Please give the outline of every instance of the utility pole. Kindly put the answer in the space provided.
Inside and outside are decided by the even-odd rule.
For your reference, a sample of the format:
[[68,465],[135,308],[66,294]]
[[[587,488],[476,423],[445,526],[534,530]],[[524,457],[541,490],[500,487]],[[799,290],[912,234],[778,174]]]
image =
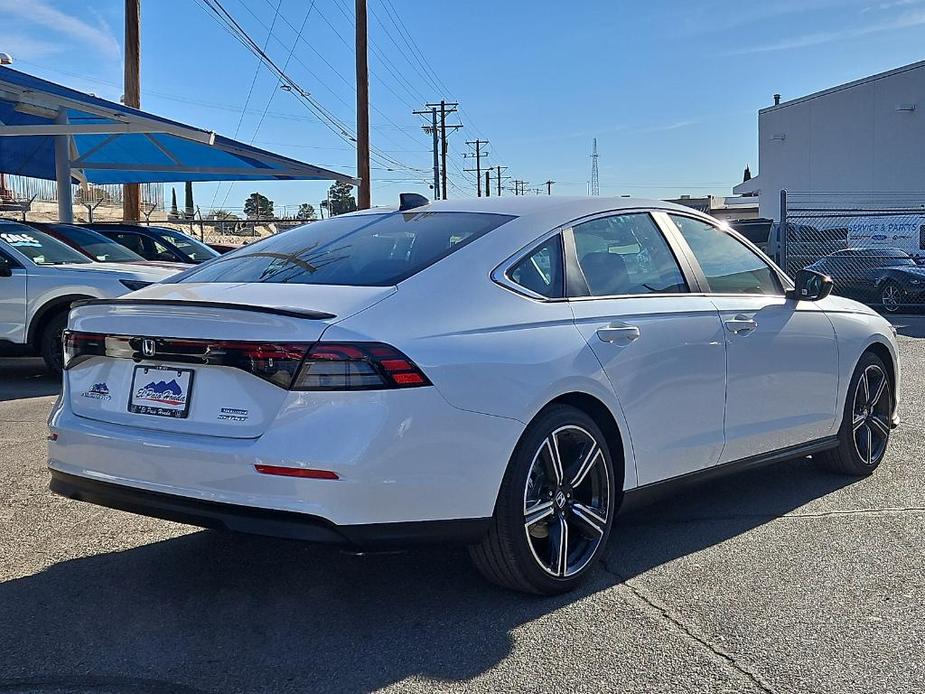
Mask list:
[[500,197],[502,194],[502,170],[509,167],[499,165],[495,167],[497,173],[496,176],[496,185],[497,195]]
[[[125,46],[124,67],[124,88],[123,101],[125,105],[136,109],[140,108],[140,0],[125,0],[124,7],[124,42]],[[132,222],[140,221],[141,215],[140,186],[136,183],[123,185],[123,217],[125,221]]]
[[593,141],[591,157],[592,163],[590,185],[590,196],[600,196],[599,179],[599,172],[598,159],[597,140],[595,137]]
[[490,189],[490,167],[485,172],[485,196],[489,198],[491,194]]
[[513,182],[515,186],[515,195],[525,195],[525,186],[528,182],[524,180],[516,179]]
[[431,123],[422,125],[424,132],[432,135],[434,180],[433,187],[435,200],[440,199],[441,195],[439,153],[439,134],[437,122],[437,111],[436,107],[432,107],[428,110],[423,110],[413,111],[414,114],[424,116],[428,114],[431,116]]
[[441,146],[442,181],[440,186],[441,190],[442,199],[447,199],[447,154],[448,150],[447,133],[447,129],[454,131],[462,127],[462,124],[447,124],[446,119],[448,115],[457,112],[458,108],[458,102],[447,102],[443,99],[438,103],[429,103],[425,106],[430,109],[435,109],[439,108],[439,123]]
[[477,197],[481,197],[482,193],[481,182],[482,184],[481,169],[481,158],[487,154],[481,150],[481,146],[489,144],[488,141],[477,139],[473,141],[467,141],[466,144],[470,146],[474,146],[474,152],[462,155],[468,158],[475,157],[476,161],[476,169],[464,169],[464,171],[476,173],[477,191]]
[[550,180],[546,180],[545,184],[547,188],[547,195],[550,196],[551,194],[551,188],[555,181]]
[[369,95],[367,37],[367,0],[355,0],[355,34],[357,105],[357,175],[360,180],[357,205],[360,210],[371,208],[370,155],[369,128]]

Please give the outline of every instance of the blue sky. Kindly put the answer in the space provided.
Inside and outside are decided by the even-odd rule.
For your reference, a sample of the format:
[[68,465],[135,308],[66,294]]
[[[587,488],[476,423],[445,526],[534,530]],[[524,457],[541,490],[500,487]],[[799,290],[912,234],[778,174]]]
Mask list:
[[[763,2],[624,0],[566,3],[550,1],[437,3],[421,0],[370,0],[372,146],[407,168],[374,166],[373,204],[393,204],[399,191],[429,192],[422,180],[431,178],[430,139],[410,111],[427,100],[456,99],[462,104],[462,129],[451,137],[451,196],[474,195],[474,177],[461,171],[475,162],[461,157],[467,139],[489,138],[489,163],[506,165],[508,174],[536,186],[551,178],[557,194],[585,194],[589,177],[591,139],[599,138],[601,194],[666,197],[684,194],[729,193],[747,162],[757,174],[756,112],[778,91],[787,99],[922,59],[925,42],[925,0],[767,0]],[[310,162],[354,174],[356,160],[349,144],[332,132],[228,34],[196,0],[142,0],[142,108]],[[121,95],[122,0],[0,0],[0,50],[14,54],[16,68],[115,100]],[[221,0],[225,7],[267,53],[325,108],[354,127],[352,0]],[[318,182],[196,184],[198,205],[240,208],[249,191],[258,189],[283,206],[322,200],[328,184]],[[418,61],[391,19],[396,15],[427,61]]]

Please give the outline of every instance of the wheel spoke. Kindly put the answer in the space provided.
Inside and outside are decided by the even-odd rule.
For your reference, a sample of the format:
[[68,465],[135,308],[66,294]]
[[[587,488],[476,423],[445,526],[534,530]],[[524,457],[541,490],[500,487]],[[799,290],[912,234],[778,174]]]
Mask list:
[[858,386],[858,393],[862,387],[863,389],[863,395],[862,402],[867,403],[870,397],[869,386],[867,373],[866,369],[863,373]]
[[547,448],[549,452],[552,469],[554,476],[554,481],[556,486],[561,485],[564,479],[563,467],[561,457],[555,432],[553,432],[546,440],[544,444]]
[[581,503],[575,502],[572,506],[572,510],[575,516],[585,524],[598,535],[603,535],[606,525],[606,519],[599,514],[597,510],[591,508]]
[[866,421],[866,419],[864,415],[855,414],[853,419],[852,426],[852,430],[856,433],[860,427],[864,425]]
[[867,401],[868,406],[872,408],[878,404],[885,390],[886,384],[886,376],[882,374],[880,380],[874,392]]
[[872,461],[872,452],[873,448],[872,433],[871,427],[869,425],[865,425],[866,437],[866,454],[865,458],[867,463],[870,464]]
[[599,460],[603,460],[603,455],[602,451],[596,444],[592,444],[591,449],[583,461],[571,482],[571,486],[573,489],[577,487],[583,482],[587,475],[593,467]]
[[525,525],[528,529],[533,525],[553,514],[554,510],[554,506],[552,501],[540,501],[525,509]]
[[551,529],[555,528],[557,532],[551,533],[551,540],[550,544],[551,558],[554,571],[557,576],[564,576],[568,568],[568,554],[569,532],[568,525],[563,515],[559,517],[558,525],[551,525]]
[[868,420],[869,428],[873,427],[872,428],[878,431],[881,435],[885,437],[889,435],[890,431],[889,425],[879,417],[873,416]]

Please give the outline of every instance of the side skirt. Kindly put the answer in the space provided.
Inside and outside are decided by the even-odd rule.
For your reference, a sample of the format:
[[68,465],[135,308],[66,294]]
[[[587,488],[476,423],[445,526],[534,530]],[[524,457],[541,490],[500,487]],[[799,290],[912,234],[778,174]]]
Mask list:
[[682,489],[714,479],[746,470],[782,462],[815,454],[835,448],[840,444],[837,436],[832,436],[806,443],[713,466],[631,489],[625,491],[623,504],[620,509],[621,513],[635,510],[662,499]]

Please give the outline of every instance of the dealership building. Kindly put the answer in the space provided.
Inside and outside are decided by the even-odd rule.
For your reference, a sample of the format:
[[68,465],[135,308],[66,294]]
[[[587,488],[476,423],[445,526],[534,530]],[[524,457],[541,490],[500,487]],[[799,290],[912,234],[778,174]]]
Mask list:
[[925,202],[925,60],[782,103],[775,96],[775,104],[758,112],[759,174],[734,188],[736,195],[759,196],[759,215],[779,221],[781,212],[781,190],[809,194],[817,201],[845,200],[855,194],[858,200],[906,194],[920,203]]

